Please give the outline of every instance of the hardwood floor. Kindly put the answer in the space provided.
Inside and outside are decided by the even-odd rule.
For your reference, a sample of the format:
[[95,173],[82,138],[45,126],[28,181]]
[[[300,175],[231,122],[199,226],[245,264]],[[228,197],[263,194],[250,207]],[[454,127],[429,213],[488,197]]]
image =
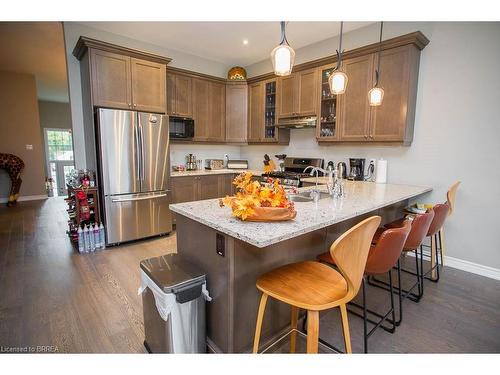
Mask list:
[[[142,301],[137,292],[139,284],[139,264],[140,260],[175,251],[176,245],[175,235],[130,244],[80,256],[73,249],[65,233],[67,220],[64,201],[58,197],[44,201],[21,202],[14,208],[0,207],[0,347],[56,346],[59,352],[79,353],[83,352],[112,353],[143,353]],[[378,329],[369,340],[369,352],[401,353],[410,352],[462,353],[467,352],[500,352],[500,282],[446,267],[438,284],[425,282],[425,294],[421,303],[405,302],[403,323],[393,335]],[[335,309],[321,315],[319,336],[343,349],[339,312]],[[350,314],[349,319],[353,352],[362,353],[362,320]],[[369,307],[384,310],[388,297],[383,291],[368,287]],[[300,338],[297,351],[302,350]]]
[[67,226],[66,221],[65,202],[60,198],[52,198],[45,201],[19,203],[15,208],[0,207],[0,346],[11,347],[54,345],[61,352],[79,353],[84,352],[144,352],[143,343],[142,303],[137,291],[140,283],[139,274],[139,261],[174,251],[176,247],[175,235],[108,249],[91,254],[81,255],[75,252],[65,232]]

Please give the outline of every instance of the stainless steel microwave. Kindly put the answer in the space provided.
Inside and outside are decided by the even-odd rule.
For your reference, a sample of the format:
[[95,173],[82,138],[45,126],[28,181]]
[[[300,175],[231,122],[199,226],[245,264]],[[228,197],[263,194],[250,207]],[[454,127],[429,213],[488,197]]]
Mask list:
[[171,139],[190,139],[194,138],[194,121],[192,118],[169,116],[169,134]]

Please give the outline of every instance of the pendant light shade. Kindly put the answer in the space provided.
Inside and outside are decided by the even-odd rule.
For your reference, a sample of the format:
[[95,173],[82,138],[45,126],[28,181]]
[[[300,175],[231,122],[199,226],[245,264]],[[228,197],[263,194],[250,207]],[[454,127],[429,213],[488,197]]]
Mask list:
[[271,53],[271,57],[273,66],[274,73],[279,76],[286,76],[291,74],[295,58],[295,51],[290,47],[286,38],[285,29],[285,22],[283,21],[279,24],[281,24],[281,40],[279,45],[273,49]]
[[345,92],[347,86],[348,78],[348,77],[344,72],[340,71],[336,71],[331,74],[329,78],[329,82],[330,92],[335,95],[342,94]]
[[380,106],[382,103],[384,94],[384,90],[379,87],[375,87],[370,90],[368,94],[370,106]]
[[380,86],[379,88],[380,68],[381,50],[382,40],[383,22],[381,22],[380,29],[379,47],[378,54],[378,61],[377,70],[375,71],[376,77],[376,81],[374,87],[368,92],[369,104],[371,106],[379,106],[383,103],[384,91]]
[[341,22],[340,34],[339,43],[339,49],[336,51],[337,55],[337,66],[329,77],[328,80],[330,92],[335,95],[343,94],[346,89],[348,81],[348,77],[345,73],[340,70],[342,58],[342,46],[343,26],[343,22]]

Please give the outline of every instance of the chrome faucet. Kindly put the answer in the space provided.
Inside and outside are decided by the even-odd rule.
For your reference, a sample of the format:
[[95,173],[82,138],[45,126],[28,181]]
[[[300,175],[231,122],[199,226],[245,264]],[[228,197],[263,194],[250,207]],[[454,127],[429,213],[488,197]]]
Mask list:
[[316,175],[316,188],[318,185],[319,172],[323,173],[325,176],[327,172],[322,168],[318,167],[308,166],[303,171],[303,173],[305,173],[310,169],[311,169],[310,176],[314,176],[315,173]]
[[322,168],[318,167],[308,166],[303,171],[303,173],[307,173],[308,170],[311,169],[310,176],[314,176],[315,173],[316,175],[316,184],[315,189],[311,189],[311,198],[312,196],[315,202],[319,201],[320,193],[318,189],[319,176],[319,172],[323,173],[325,176],[327,172]]

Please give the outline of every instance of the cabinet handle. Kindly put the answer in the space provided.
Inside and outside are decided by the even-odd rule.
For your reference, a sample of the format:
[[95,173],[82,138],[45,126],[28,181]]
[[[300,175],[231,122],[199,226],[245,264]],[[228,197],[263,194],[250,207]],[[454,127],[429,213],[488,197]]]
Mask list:
[[136,107],[137,106],[135,102],[133,105],[133,107]]
[[129,108],[132,106],[131,103],[128,103]]
[[368,139],[368,135],[364,135],[365,139]]

